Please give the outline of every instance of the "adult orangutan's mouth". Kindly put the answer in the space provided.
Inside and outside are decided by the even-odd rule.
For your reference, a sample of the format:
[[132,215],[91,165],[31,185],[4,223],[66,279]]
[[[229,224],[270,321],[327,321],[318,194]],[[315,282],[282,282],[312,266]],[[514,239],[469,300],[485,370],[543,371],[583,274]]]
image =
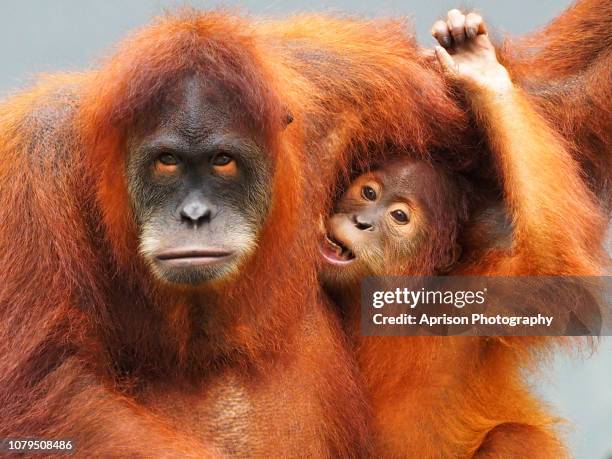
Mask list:
[[191,248],[187,249],[175,249],[167,250],[155,255],[157,260],[169,265],[180,266],[193,266],[214,264],[224,260],[232,256],[233,252],[225,250],[213,248]]

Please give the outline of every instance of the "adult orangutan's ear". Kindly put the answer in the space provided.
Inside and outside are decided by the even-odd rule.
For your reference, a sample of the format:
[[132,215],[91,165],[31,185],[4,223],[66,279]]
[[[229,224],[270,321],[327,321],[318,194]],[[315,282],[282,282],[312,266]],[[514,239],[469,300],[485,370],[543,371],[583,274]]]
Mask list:
[[283,120],[283,125],[284,129],[286,127],[294,121],[294,117],[292,113],[289,109],[285,109],[285,112]]

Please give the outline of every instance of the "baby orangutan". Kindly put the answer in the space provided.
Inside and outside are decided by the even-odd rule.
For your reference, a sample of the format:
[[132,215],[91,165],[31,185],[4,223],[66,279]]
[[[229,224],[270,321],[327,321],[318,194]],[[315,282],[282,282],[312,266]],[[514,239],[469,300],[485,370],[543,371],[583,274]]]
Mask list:
[[398,157],[369,172],[362,175],[352,182],[336,207],[336,212],[327,223],[327,234],[321,247],[321,252],[326,262],[321,274],[322,279],[332,290],[339,285],[343,291],[354,286],[358,290],[360,280],[366,276],[403,275],[427,275],[444,273],[455,263],[460,252],[457,243],[457,237],[461,226],[467,218],[467,207],[466,184],[460,182],[454,177],[426,162],[405,157]]
[[[465,458],[557,458],[567,456],[555,433],[555,420],[529,391],[522,372],[552,339],[541,338],[452,336],[378,337],[358,336],[360,279],[368,275],[481,275],[485,276],[597,275],[602,273],[601,239],[605,222],[562,138],[531,105],[526,95],[514,84],[505,68],[499,63],[480,16],[451,10],[446,21],[437,21],[432,32],[440,44],[434,52],[447,80],[464,91],[475,119],[485,135],[503,197],[504,218],[497,224],[486,213],[468,212],[468,198],[481,193],[435,165],[406,158],[396,159],[357,178],[339,200],[321,247],[323,262],[320,279],[346,318],[372,409],[376,457]],[[491,226],[506,227],[505,239],[477,227],[479,218]],[[465,240],[477,240],[477,245],[462,244]]]

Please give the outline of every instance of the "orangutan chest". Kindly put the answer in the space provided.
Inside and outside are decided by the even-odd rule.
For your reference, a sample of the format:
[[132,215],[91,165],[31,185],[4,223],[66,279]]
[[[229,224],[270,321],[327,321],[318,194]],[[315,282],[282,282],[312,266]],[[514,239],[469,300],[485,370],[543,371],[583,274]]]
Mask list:
[[170,391],[166,388],[151,388],[143,402],[148,408],[171,421],[171,427],[195,439],[200,439],[204,445],[213,447],[220,452],[222,457],[323,457],[327,455],[323,432],[323,420],[316,394],[283,378],[283,382],[278,382],[278,376],[271,378],[275,383],[255,382],[231,374],[216,378],[200,387],[193,387]]

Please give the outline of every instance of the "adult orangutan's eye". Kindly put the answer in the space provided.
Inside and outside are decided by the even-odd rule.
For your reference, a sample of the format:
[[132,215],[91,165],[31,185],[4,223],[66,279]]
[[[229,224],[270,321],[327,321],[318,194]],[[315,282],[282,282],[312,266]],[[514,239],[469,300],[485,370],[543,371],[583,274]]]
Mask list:
[[236,162],[233,157],[226,153],[219,153],[213,157],[211,161],[213,171],[223,176],[230,177],[236,176],[237,172],[237,166]]
[[223,153],[220,153],[213,158],[212,162],[213,166],[216,166],[221,167],[226,166],[232,162],[233,161],[234,161],[232,157],[227,154]]
[[164,153],[157,158],[157,161],[166,166],[169,166],[178,165],[179,161],[178,159],[175,155],[167,153]]
[[170,153],[163,153],[156,158],[154,163],[155,169],[158,173],[163,174],[173,174],[177,172],[180,164],[180,160],[177,156]]

